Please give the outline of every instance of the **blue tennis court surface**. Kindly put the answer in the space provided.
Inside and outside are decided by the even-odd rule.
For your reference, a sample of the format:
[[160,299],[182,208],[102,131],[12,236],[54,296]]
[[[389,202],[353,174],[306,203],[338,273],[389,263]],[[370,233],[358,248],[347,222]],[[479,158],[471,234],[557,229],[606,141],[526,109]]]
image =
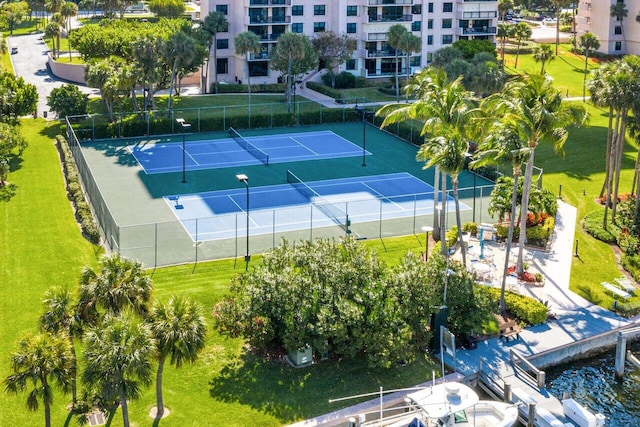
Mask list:
[[[280,163],[307,160],[362,156],[363,149],[329,130],[312,132],[252,137],[245,137],[250,143],[269,156],[269,163]],[[241,146],[232,138],[225,139],[186,141],[185,146],[185,169],[189,171],[249,165],[259,165],[264,163]],[[130,151],[147,174],[165,173],[182,171],[182,141],[174,142],[144,143],[128,147]]]
[[[433,187],[408,173],[390,174],[308,182],[304,183],[313,191],[297,189],[298,184],[285,184],[250,188],[249,207],[249,234],[254,235],[331,226],[345,226],[347,217],[352,225],[359,223],[433,214],[434,192]],[[246,234],[246,188],[233,189],[196,194],[168,196],[164,198],[191,237],[193,241],[203,241],[236,237],[236,229]],[[447,197],[447,212],[455,210],[453,198]],[[467,205],[460,203],[460,210],[470,210]]]

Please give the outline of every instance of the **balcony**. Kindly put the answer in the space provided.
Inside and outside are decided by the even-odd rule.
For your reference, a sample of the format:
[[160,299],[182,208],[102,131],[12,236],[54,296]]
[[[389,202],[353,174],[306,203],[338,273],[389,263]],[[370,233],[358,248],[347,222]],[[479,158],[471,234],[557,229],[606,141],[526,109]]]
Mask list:
[[497,18],[497,11],[493,10],[483,11],[458,11],[457,18],[466,20],[471,19],[492,19]]
[[254,6],[276,6],[287,5],[291,5],[291,0],[250,0],[250,2],[249,7]]
[[[366,51],[366,57],[369,58],[392,57],[396,57],[396,52],[393,50],[374,50],[372,51]],[[398,57],[401,57],[405,55],[402,51],[398,50],[397,53]]]
[[472,27],[470,28],[458,28],[458,35],[463,36],[476,36],[497,35],[497,27]]
[[385,6],[406,5],[413,5],[413,0],[368,0],[368,5],[371,6]]
[[263,34],[259,35],[261,43],[262,42],[277,41],[281,34],[277,33],[278,34]]
[[412,22],[412,15],[389,16],[383,15],[373,15],[368,16],[368,23],[377,22]]
[[249,53],[248,60],[251,61],[268,60],[270,56],[268,52],[261,52],[259,53]]
[[252,25],[268,24],[275,23],[280,24],[285,23],[287,24],[291,22],[291,16],[271,16],[258,15],[249,17],[250,23]]

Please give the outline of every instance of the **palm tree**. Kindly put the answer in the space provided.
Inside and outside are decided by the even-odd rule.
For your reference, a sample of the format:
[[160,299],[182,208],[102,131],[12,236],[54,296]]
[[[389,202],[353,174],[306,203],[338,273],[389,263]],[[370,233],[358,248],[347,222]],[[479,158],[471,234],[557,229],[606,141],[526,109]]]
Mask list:
[[171,111],[172,102],[176,79],[179,67],[190,62],[196,50],[196,40],[183,31],[180,30],[169,37],[166,43],[163,51],[163,55],[171,65],[171,70],[169,96],[166,110]]
[[160,62],[159,47],[162,43],[161,39],[150,37],[142,37],[133,43],[132,56],[132,61],[137,71],[136,73],[139,77],[139,82],[142,86],[143,90],[143,94],[144,110],[146,111],[149,106],[149,97],[153,108],[155,109],[155,98],[152,96],[155,90],[156,84],[159,79],[161,74],[159,64]]
[[172,296],[167,303],[157,303],[153,306],[150,317],[150,327],[156,342],[158,363],[156,379],[157,413],[156,418],[161,419],[164,412],[162,385],[163,371],[165,362],[170,356],[170,363],[180,368],[184,362],[194,362],[199,352],[205,347],[206,327],[201,307],[196,303],[181,297]]
[[148,326],[127,313],[119,315],[107,314],[100,325],[93,328],[85,336],[85,346],[84,357],[86,366],[83,375],[83,381],[89,386],[97,390],[104,402],[111,402],[118,401],[122,410],[123,422],[124,427],[129,427],[128,401],[139,397],[143,389],[152,383],[152,371],[151,360],[155,351],[155,342]]
[[515,114],[519,121],[518,126],[518,134],[527,144],[529,152],[525,170],[521,206],[519,246],[518,259],[516,271],[519,276],[523,273],[523,252],[526,239],[526,223],[530,192],[533,176],[535,150],[540,142],[548,140],[554,143],[555,152],[561,153],[568,136],[567,127],[571,125],[581,126],[586,122],[587,114],[585,107],[581,105],[562,102],[563,95],[552,86],[552,82],[542,76],[524,74],[508,82],[501,93],[497,108],[505,113]]
[[533,57],[535,62],[541,62],[542,64],[540,74],[544,75],[545,66],[547,62],[553,60],[555,57],[549,44],[539,44],[534,48],[533,53]]
[[523,22],[519,22],[519,23],[515,25],[513,34],[517,39],[517,49],[514,68],[517,68],[518,61],[520,49],[521,44],[522,40],[527,40],[531,37],[532,33],[531,27],[527,24]]
[[583,84],[583,102],[585,101],[586,93],[586,80],[588,72],[588,59],[590,51],[595,51],[600,48],[600,43],[598,37],[590,32],[588,32],[580,36],[579,45],[583,50],[585,58],[585,62]]
[[258,35],[250,31],[246,31],[238,34],[234,39],[234,43],[235,53],[246,57],[246,73],[248,86],[249,106],[248,112],[249,116],[249,123],[251,119],[251,88],[249,60],[247,56],[250,53],[259,53],[261,49],[260,39]]
[[[46,37],[52,39],[53,49],[53,57],[55,58],[59,55],[56,55],[56,40],[60,41],[59,40],[61,30],[59,25],[54,22],[51,22],[46,25],[44,33]],[[59,43],[57,48],[59,52]]]
[[499,14],[501,20],[504,21],[505,14],[510,10],[512,10],[514,6],[513,2],[510,0],[500,0],[497,7]]
[[[211,11],[201,23],[201,28],[213,38],[213,42],[210,41],[209,46],[209,53],[208,57],[211,57],[211,51],[213,50],[214,78],[215,86],[214,93],[218,94],[218,80],[217,76],[218,72],[217,67],[217,33],[228,31],[228,22],[224,13],[216,11]],[[204,93],[208,93],[210,84],[208,71],[205,83]]]
[[497,35],[501,42],[501,67],[503,70],[504,66],[505,50],[506,40],[513,35],[515,27],[510,24],[498,24],[498,30]]
[[[461,76],[450,83],[443,69],[435,69],[426,68],[415,77],[415,82],[407,86],[407,90],[419,99],[411,105],[401,104],[390,104],[381,108],[375,115],[385,117],[381,127],[411,119],[423,120],[424,124],[420,133],[427,138],[418,153],[417,159],[425,162],[425,168],[437,165],[443,173],[451,177],[456,210],[456,221],[458,228],[458,239],[462,243],[462,228],[457,190],[459,173],[463,170],[472,134],[477,131],[471,123],[478,111],[471,107],[471,93],[464,89]],[[444,215],[446,203],[446,179],[442,178],[442,202],[441,215]],[[462,261],[466,266],[466,248],[461,244]],[[446,251],[444,236],[440,236],[443,242],[443,255]]]
[[74,338],[80,337],[82,333],[82,329],[77,312],[77,304],[72,291],[66,288],[56,287],[47,290],[43,301],[44,312],[39,319],[39,325],[41,330],[50,334],[59,336],[68,339],[71,355],[69,371],[71,379],[71,389],[73,406],[75,406],[77,399],[77,388],[76,384],[77,376],[77,360],[74,342]]
[[610,6],[610,16],[620,22],[620,28],[623,39],[623,43],[624,47],[623,52],[624,54],[626,51],[626,40],[624,28],[623,23],[624,25],[624,20],[628,15],[628,10],[625,3],[622,1],[617,1]]
[[394,49],[395,53],[395,80],[396,98],[396,102],[399,102],[399,58],[398,53],[401,48],[403,44],[403,40],[409,32],[402,24],[395,24],[390,26],[387,33],[387,44]]
[[68,37],[71,27],[71,18],[77,16],[78,10],[78,6],[75,2],[67,1],[62,6],[60,10],[60,14],[65,20],[64,27]]
[[556,9],[556,34],[555,53],[556,57],[558,55],[559,41],[559,33],[561,18],[561,14],[562,8],[567,7],[572,3],[572,0],[552,0],[552,4],[553,3]]
[[500,93],[484,99],[480,107],[487,117],[486,124],[481,127],[486,131],[486,136],[478,146],[476,158],[472,163],[477,167],[507,161],[512,165],[513,186],[511,200],[511,211],[509,219],[509,225],[505,251],[505,258],[501,283],[500,306],[501,315],[506,316],[505,291],[509,262],[509,257],[517,215],[518,195],[518,187],[521,182],[522,165],[526,163],[530,151],[525,141],[521,137],[519,130],[519,118],[515,115],[508,111],[503,111]]
[[151,279],[145,273],[139,261],[133,261],[120,257],[117,253],[110,256],[104,256],[99,262],[99,272],[89,267],[85,267],[82,273],[80,282],[78,310],[83,321],[90,325],[96,325],[102,312],[117,314],[128,308],[145,318],[148,312],[148,306],[153,287]]
[[50,24],[54,24],[58,26],[58,30],[56,34],[57,44],[57,56],[59,57],[60,55],[61,43],[61,36],[62,32],[61,28],[64,27],[65,23],[65,18],[61,15],[60,11],[52,14],[50,20]]
[[401,40],[402,48],[406,56],[406,76],[407,82],[411,75],[411,70],[410,55],[413,53],[420,52],[421,48],[421,38],[407,31],[405,35]]
[[44,408],[45,420],[45,427],[51,427],[51,405],[53,401],[53,384],[57,384],[64,393],[68,392],[71,383],[72,357],[69,343],[66,339],[45,333],[40,333],[23,338],[18,345],[18,350],[11,355],[11,361],[13,373],[4,380],[6,392],[17,393],[30,389],[27,399],[27,407],[33,411],[37,410],[41,399]]
[[[292,91],[294,83],[294,60],[296,61],[310,58],[310,52],[308,49],[314,50],[312,43],[305,35],[291,32],[286,32],[280,36],[271,56],[280,59],[286,59],[286,96],[288,112],[291,112],[292,98]],[[272,64],[274,61],[272,57]],[[305,66],[310,64],[304,64]]]

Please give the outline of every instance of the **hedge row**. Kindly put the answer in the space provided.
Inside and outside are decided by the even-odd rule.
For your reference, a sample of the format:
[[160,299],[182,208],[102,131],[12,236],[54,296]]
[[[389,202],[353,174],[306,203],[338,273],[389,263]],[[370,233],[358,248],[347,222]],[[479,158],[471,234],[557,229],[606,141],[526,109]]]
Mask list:
[[[324,108],[317,111],[299,112],[296,120],[296,115],[292,113],[252,114],[249,126],[247,114],[235,115],[202,117],[199,122],[197,116],[190,117],[188,113],[184,115],[185,120],[190,121],[194,130],[198,122],[200,132],[209,132],[224,131],[230,126],[238,129],[286,127],[294,125],[298,123],[302,125],[355,121],[360,120],[356,114],[344,114],[343,109],[330,109]],[[131,115],[110,123],[96,123],[92,131],[84,126],[74,124],[74,129],[81,140],[93,138],[97,139],[144,136],[148,134],[153,135],[165,135],[175,133],[175,121],[168,117],[156,116],[147,120],[139,115]],[[92,135],[87,135],[87,132],[92,132]]]
[[[251,85],[251,93],[285,93],[285,85],[281,83],[276,83],[268,84],[264,83],[264,84]],[[248,85],[240,84],[218,84],[218,93],[248,93]],[[215,93],[215,84],[211,85],[210,93]]]
[[75,208],[76,218],[80,225],[83,233],[90,242],[94,244],[99,244],[100,240],[100,233],[89,205],[86,200],[80,181],[75,163],[66,140],[62,135],[56,135],[56,143],[62,155],[63,170],[67,185],[67,190],[69,198],[73,203]]
[[[535,325],[544,323],[547,319],[548,311],[547,306],[539,301],[529,297],[508,291],[505,291],[505,301],[506,309],[515,316],[522,322],[529,325]],[[494,288],[486,286],[480,286],[479,289],[486,293],[499,304],[501,289]]]

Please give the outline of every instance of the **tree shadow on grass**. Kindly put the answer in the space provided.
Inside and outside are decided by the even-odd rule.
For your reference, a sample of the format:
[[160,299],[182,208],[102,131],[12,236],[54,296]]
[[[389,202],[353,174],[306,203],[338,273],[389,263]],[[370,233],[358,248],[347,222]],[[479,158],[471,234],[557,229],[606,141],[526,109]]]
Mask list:
[[18,187],[14,184],[10,183],[6,183],[5,185],[0,187],[0,201],[4,202],[8,202],[9,201],[16,195]]
[[382,370],[370,369],[365,358],[345,359],[332,358],[322,361],[316,361],[313,365],[303,368],[293,368],[281,359],[270,361],[246,353],[241,358],[227,364],[210,382],[210,397],[223,402],[239,403],[273,416],[283,423],[289,423],[297,420],[310,418],[334,411],[372,398],[363,398],[330,404],[329,399],[350,396],[363,393],[378,392],[381,385],[386,389],[409,387],[427,380],[432,368],[424,357],[419,361]]

